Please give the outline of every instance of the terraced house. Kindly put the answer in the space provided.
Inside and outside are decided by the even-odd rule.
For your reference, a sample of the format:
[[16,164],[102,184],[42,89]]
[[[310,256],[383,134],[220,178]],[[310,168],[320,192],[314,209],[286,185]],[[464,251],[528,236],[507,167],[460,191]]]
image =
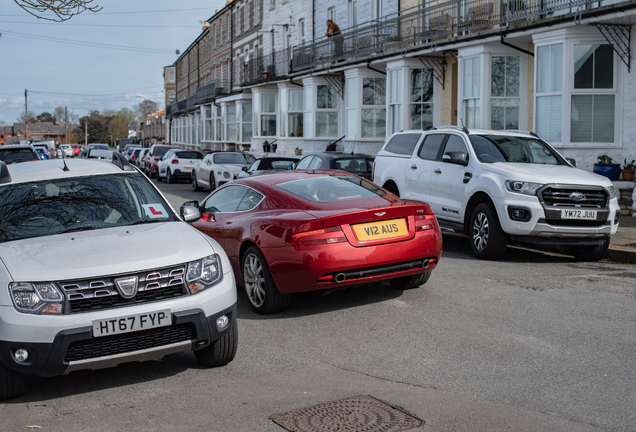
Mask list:
[[[205,103],[194,99],[184,126],[179,107],[192,96],[193,85],[206,86],[191,78],[182,83],[177,71],[177,99],[168,109],[172,142],[200,148],[237,148],[261,155],[264,141],[277,143],[277,153],[321,151],[334,142],[340,150],[375,154],[393,132],[409,129],[425,129],[440,125],[464,125],[469,128],[530,130],[578,161],[579,166],[590,169],[598,156],[604,153],[617,160],[636,158],[636,82],[631,67],[631,42],[636,1],[492,0],[419,1],[415,0],[245,0],[232,2],[207,22],[230,34],[225,41],[230,54],[224,75],[212,74],[215,90]],[[341,36],[325,37],[327,18],[335,22],[341,29]],[[188,57],[185,52],[174,65],[178,72]],[[190,74],[205,74],[190,67]],[[188,131],[184,134],[177,131],[185,126]],[[247,18],[251,12],[259,19]]]

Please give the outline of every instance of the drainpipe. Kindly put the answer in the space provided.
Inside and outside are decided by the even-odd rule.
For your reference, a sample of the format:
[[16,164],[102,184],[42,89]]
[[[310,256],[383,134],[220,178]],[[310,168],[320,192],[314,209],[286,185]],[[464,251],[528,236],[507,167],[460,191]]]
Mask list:
[[230,86],[229,91],[232,92],[233,84],[233,76],[234,78],[233,69],[233,38],[234,34],[233,7],[233,3],[231,4],[230,13],[230,28],[231,26],[230,33]]

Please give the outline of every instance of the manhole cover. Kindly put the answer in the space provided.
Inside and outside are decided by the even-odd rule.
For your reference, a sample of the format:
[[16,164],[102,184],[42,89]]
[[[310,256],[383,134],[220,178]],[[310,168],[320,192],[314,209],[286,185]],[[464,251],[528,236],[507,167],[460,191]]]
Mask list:
[[270,419],[288,431],[297,432],[384,432],[405,431],[421,426],[422,420],[370,396],[366,395],[361,395],[316,405],[273,415]]

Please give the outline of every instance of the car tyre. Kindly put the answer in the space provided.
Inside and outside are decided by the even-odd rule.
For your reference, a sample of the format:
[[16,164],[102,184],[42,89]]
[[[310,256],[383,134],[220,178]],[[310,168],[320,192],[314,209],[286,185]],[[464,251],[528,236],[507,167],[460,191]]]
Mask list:
[[268,267],[265,258],[257,247],[251,246],[244,253],[241,261],[241,265],[243,277],[243,285],[252,308],[259,314],[268,314],[281,311],[289,307],[292,298],[292,294],[281,294],[275,284]]
[[216,188],[215,178],[213,173],[211,173],[210,176],[209,182],[210,190],[211,192],[215,190]]
[[399,278],[391,280],[390,282],[393,287],[400,290],[407,290],[419,287],[427,282],[430,278],[432,271],[427,271],[422,273],[414,275]]
[[474,210],[470,220],[469,233],[471,244],[471,249],[477,258],[489,260],[497,260],[501,258],[505,252],[508,240],[508,235],[502,230],[494,207],[489,203],[481,203]]
[[150,171],[150,178],[158,178],[156,179],[160,180],[158,174],[158,169],[155,169]]
[[196,178],[196,174],[194,173],[193,172],[191,180],[192,188],[193,191],[201,191],[202,189],[198,184]]
[[0,400],[12,399],[20,396],[24,393],[25,385],[24,373],[15,371],[7,368],[0,363]]
[[175,183],[175,179],[173,175],[171,174],[170,169],[167,169],[166,176],[166,182],[169,184],[173,184]]
[[235,319],[232,325],[222,337],[205,348],[200,350],[194,351],[195,356],[201,365],[208,367],[217,367],[226,365],[234,359],[237,351],[238,341],[238,327]]
[[574,245],[570,246],[570,251],[577,261],[598,261],[604,258],[608,250],[610,243],[610,238],[604,239],[602,244],[594,246],[592,245],[582,246],[578,246]]

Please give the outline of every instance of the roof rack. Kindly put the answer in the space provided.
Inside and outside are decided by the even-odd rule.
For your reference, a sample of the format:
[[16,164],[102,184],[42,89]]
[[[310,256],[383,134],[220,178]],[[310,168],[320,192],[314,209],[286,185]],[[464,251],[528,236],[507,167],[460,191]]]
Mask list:
[[464,126],[450,125],[441,125],[439,126],[433,127],[430,129],[428,130],[448,129],[451,129],[460,130],[465,133],[468,134],[469,134],[469,130]]
[[9,183],[12,181],[7,165],[4,161],[0,161],[0,184],[4,184]]
[[528,134],[534,137],[539,138],[540,138],[536,133],[529,131],[520,130],[516,129],[505,129],[502,131],[507,132],[512,132]]
[[88,149],[84,157],[91,159],[102,159],[110,161],[124,171],[136,171],[136,169],[126,160],[122,154],[116,151],[110,150],[92,149]]

